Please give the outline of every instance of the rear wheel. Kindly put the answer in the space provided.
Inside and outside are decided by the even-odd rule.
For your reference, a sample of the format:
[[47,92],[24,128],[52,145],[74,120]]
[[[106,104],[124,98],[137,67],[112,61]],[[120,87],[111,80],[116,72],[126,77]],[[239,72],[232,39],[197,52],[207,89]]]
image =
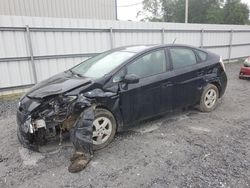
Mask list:
[[94,150],[98,150],[103,148],[107,146],[114,138],[116,131],[117,126],[116,121],[113,115],[107,110],[99,108],[97,108],[95,112],[95,118],[93,122],[93,148]]
[[218,102],[219,94],[218,88],[214,85],[212,84],[208,84],[204,89],[201,97],[199,106],[199,110],[203,112],[209,112],[213,111],[216,107]]

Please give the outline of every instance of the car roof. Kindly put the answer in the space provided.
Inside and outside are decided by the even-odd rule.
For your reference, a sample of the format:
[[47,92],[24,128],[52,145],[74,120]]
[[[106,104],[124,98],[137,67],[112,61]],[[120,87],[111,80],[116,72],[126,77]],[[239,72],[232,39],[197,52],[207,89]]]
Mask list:
[[127,52],[134,53],[132,56],[123,63],[117,67],[112,71],[108,74],[114,74],[118,71],[129,62],[145,53],[156,50],[169,47],[184,47],[198,50],[206,52],[209,56],[210,57],[217,57],[219,56],[215,54],[208,51],[207,50],[196,47],[190,45],[178,44],[148,44],[144,45],[133,45],[114,48],[108,51],[109,53],[116,52]]
[[123,51],[127,52],[138,53],[151,48],[156,46],[158,45],[133,45],[129,46],[125,46],[112,49],[111,51]]
[[111,51],[120,51],[135,53],[135,54],[138,53],[146,51],[155,49],[165,47],[185,47],[197,49],[199,48],[193,46],[181,44],[160,44],[162,45],[156,44],[149,44],[147,45],[137,45],[125,46],[112,49]]

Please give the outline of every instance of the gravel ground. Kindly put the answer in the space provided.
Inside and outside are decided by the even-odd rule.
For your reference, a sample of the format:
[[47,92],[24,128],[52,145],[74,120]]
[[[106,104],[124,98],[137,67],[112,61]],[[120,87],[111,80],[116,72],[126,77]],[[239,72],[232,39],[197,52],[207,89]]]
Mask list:
[[250,81],[242,80],[238,80],[238,75],[240,64],[235,63],[226,66],[229,80],[227,91],[216,110],[208,114],[199,112],[195,110],[190,110],[168,114],[160,118],[142,123],[131,130],[117,135],[114,141],[106,148],[95,153],[93,159],[85,170],[77,174],[70,174],[67,170],[72,149],[69,143],[67,143],[53,151],[42,153],[37,153],[31,152],[21,147],[17,140],[16,131],[15,112],[16,102],[0,102],[0,109],[0,187],[172,187],[250,187],[250,102],[249,98],[250,92]]

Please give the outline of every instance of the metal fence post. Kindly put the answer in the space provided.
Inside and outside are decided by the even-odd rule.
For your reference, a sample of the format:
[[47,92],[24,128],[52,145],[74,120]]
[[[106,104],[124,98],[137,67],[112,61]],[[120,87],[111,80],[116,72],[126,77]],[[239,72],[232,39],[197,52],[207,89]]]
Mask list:
[[230,33],[229,43],[228,56],[228,62],[230,62],[232,49],[232,45],[233,35],[233,30],[231,30]]
[[163,27],[162,29],[161,36],[161,41],[163,45],[165,41],[164,38],[165,31]]
[[201,32],[200,35],[201,33],[200,38],[200,47],[203,48],[204,38],[204,29],[202,28]]
[[26,25],[26,31],[28,44],[30,56],[32,68],[32,71],[34,79],[35,85],[37,82],[37,76],[35,63],[34,58],[32,45],[30,33],[29,25]]
[[110,27],[110,42],[111,50],[113,47],[113,29],[114,28]]

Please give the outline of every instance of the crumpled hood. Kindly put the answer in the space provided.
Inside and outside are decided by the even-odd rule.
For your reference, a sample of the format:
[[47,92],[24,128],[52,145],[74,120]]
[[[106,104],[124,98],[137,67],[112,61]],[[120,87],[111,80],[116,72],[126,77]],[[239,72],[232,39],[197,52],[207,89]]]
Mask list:
[[34,98],[41,98],[57,94],[60,94],[65,92],[76,88],[82,86],[90,84],[93,81],[89,78],[85,77],[79,77],[75,75],[68,71],[66,72],[60,73],[56,75],[51,77],[48,79],[41,82],[37,84],[33,87],[31,89],[26,95],[29,97]]

